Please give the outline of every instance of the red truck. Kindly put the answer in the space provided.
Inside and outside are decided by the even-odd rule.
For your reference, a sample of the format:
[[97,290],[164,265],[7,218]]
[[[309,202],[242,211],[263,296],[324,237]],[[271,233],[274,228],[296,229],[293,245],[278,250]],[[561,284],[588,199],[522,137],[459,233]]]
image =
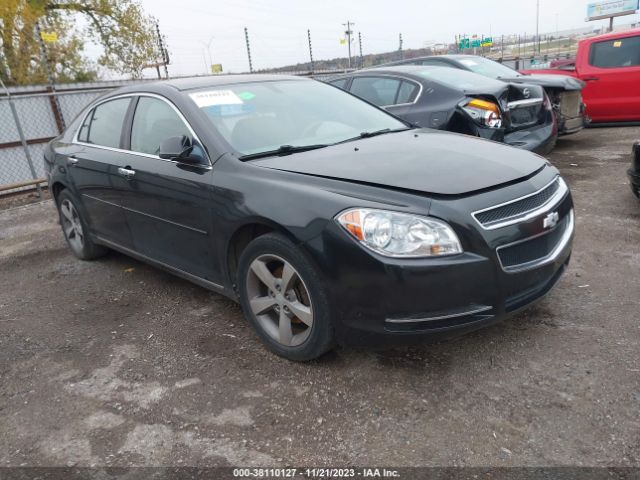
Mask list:
[[640,121],[640,28],[627,31],[610,33],[586,39],[579,42],[575,61],[575,65],[566,65],[544,70],[526,70],[521,73],[571,75],[583,81],[587,84],[582,92],[587,114],[594,123],[604,123]]

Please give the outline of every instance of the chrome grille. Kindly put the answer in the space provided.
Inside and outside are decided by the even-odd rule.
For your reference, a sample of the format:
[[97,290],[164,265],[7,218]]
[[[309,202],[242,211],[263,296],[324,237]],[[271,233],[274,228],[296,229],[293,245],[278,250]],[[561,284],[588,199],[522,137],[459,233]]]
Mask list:
[[514,272],[536,267],[545,263],[546,260],[553,260],[555,253],[563,248],[571,237],[574,222],[572,210],[552,230],[528,239],[522,240],[516,243],[500,247],[496,250],[503,269],[508,272]]
[[571,118],[580,116],[580,107],[582,100],[580,91],[570,91],[561,93],[560,110],[562,115]]
[[477,212],[473,214],[477,221],[484,227],[488,229],[497,228],[505,223],[509,223],[517,221],[521,218],[547,204],[561,189],[561,184],[558,176],[552,182],[534,194],[497,206]]

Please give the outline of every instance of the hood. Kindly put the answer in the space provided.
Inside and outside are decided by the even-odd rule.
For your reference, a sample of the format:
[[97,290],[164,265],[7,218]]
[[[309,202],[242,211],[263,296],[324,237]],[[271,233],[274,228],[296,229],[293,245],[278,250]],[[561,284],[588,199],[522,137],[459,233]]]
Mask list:
[[527,178],[546,166],[545,159],[529,152],[489,141],[463,135],[426,129],[387,134],[291,155],[272,157],[252,161],[252,165],[297,173],[325,177],[440,195],[459,195],[490,188]]
[[535,85],[539,85],[545,88],[556,88],[568,91],[581,90],[585,87],[585,83],[578,79],[567,75],[539,74],[524,74],[524,76],[508,78],[501,77],[501,80],[512,83],[526,83]]

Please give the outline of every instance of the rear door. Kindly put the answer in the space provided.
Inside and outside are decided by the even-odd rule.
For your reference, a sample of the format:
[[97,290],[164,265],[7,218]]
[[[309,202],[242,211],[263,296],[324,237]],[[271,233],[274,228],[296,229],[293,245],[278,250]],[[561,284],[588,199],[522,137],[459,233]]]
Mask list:
[[640,120],[640,36],[621,38],[591,43],[587,58],[583,57],[582,67],[578,76],[587,83],[583,93],[584,100],[587,105],[587,113],[594,121],[623,121]]
[[[172,103],[163,97],[147,95],[138,97],[126,143],[129,151],[126,161],[121,166],[131,172],[123,203],[136,251],[150,258],[185,272],[213,282],[219,281],[221,271],[213,265],[214,231],[212,221],[211,198],[213,168],[199,140],[182,115]],[[185,135],[191,138],[194,145],[192,156],[199,158],[199,163],[184,163],[162,159],[158,155],[160,143],[169,137]]]
[[67,158],[68,174],[78,196],[92,232],[102,238],[129,248],[133,246],[131,235],[126,222],[125,214],[121,207],[123,189],[127,188],[126,179],[118,173],[118,166],[125,162],[128,154],[122,150],[123,128],[132,97],[122,97],[100,103],[87,114],[75,138],[75,152]]

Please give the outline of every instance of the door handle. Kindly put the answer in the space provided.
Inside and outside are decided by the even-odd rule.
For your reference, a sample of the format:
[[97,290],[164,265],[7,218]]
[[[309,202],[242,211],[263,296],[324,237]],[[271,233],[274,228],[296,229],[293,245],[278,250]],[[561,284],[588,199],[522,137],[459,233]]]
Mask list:
[[591,76],[589,77],[583,77],[582,80],[587,81],[595,81],[599,80],[599,77]]
[[127,169],[128,168],[119,167],[118,169],[118,173],[128,179],[131,179],[135,174],[136,173],[135,170]]
[[78,159],[74,156],[76,155],[69,155],[67,159],[67,165],[71,166],[75,166],[78,162]]

